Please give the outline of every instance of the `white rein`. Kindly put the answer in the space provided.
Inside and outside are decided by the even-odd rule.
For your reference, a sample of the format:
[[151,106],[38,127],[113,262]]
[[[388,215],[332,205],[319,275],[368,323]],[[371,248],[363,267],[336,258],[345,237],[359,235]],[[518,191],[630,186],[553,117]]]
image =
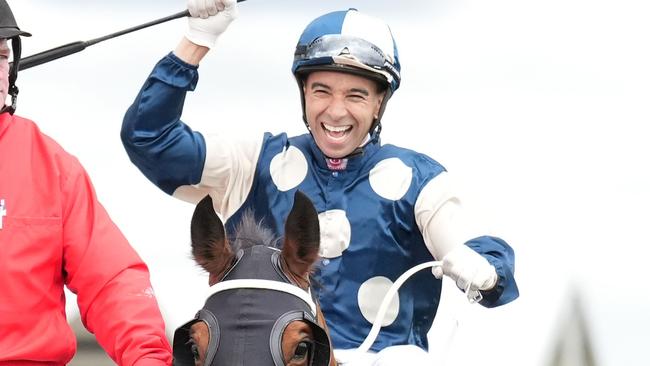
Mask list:
[[[378,336],[382,323],[392,299],[404,282],[414,274],[419,271],[426,268],[441,267],[442,265],[442,261],[430,261],[415,266],[405,272],[394,282],[385,295],[381,303],[372,327],[369,333],[361,345],[357,349],[356,351],[367,353],[368,351]],[[466,291],[469,302],[473,303],[481,301],[482,297],[481,293],[477,290],[472,290],[468,287]]]

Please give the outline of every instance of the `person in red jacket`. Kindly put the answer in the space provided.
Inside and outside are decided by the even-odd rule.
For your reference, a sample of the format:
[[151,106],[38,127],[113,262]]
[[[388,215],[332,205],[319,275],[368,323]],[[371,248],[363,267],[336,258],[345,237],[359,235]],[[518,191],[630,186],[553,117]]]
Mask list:
[[[66,319],[64,285],[76,294],[82,321],[110,357],[119,365],[156,366],[172,364],[171,348],[165,334],[164,323],[150,283],[148,268],[112,221],[96,197],[92,183],[79,161],[46,135],[30,120],[14,115],[17,90],[15,84],[20,57],[20,37],[31,35],[19,29],[6,0],[0,0],[0,95],[3,107],[0,116],[0,365],[65,365],[73,358],[76,347],[75,337]],[[11,54],[10,43],[13,50],[13,66],[8,65]],[[4,105],[9,93],[12,97],[11,105]]]

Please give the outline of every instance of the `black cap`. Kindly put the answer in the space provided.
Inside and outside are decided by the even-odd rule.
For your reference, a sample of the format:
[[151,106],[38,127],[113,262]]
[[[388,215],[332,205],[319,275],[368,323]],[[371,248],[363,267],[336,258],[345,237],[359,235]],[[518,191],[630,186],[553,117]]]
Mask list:
[[10,8],[6,1],[7,0],[0,0],[0,38],[7,39],[12,38],[18,36],[31,36],[29,32],[21,31],[18,27],[16,21]]

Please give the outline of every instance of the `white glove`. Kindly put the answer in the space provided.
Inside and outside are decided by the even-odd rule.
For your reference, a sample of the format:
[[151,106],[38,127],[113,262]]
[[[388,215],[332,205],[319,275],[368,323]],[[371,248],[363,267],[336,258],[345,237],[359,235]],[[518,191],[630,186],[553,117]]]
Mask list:
[[441,267],[434,267],[432,271],[435,277],[439,279],[442,278],[443,274],[448,276],[454,280],[458,287],[466,291],[489,290],[495,286],[498,278],[495,268],[482,256],[470,248],[464,245],[461,245],[446,254],[443,258]]
[[188,19],[188,29],[185,35],[187,39],[196,44],[210,48],[214,47],[219,37],[233,20],[238,16],[237,0],[188,0],[188,9],[191,15]]

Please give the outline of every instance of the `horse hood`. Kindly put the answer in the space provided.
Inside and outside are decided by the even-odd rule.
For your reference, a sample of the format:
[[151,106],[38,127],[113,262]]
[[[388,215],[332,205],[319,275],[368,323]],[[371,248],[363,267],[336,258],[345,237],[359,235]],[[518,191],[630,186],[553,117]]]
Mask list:
[[256,245],[249,248],[240,250],[236,255],[234,264],[221,281],[211,287],[211,293],[204,306],[197,314],[195,318],[177,329],[174,336],[174,365],[194,365],[193,356],[184,345],[189,341],[191,325],[199,321],[204,321],[210,330],[210,338],[205,365],[221,366],[270,365],[284,366],[281,345],[282,335],[286,326],[293,320],[304,320],[312,329],[316,342],[310,356],[310,365],[316,366],[327,365],[329,361],[329,344],[326,331],[317,324],[314,301],[309,293],[292,284],[282,270],[280,264],[280,252],[276,249],[260,245]]

